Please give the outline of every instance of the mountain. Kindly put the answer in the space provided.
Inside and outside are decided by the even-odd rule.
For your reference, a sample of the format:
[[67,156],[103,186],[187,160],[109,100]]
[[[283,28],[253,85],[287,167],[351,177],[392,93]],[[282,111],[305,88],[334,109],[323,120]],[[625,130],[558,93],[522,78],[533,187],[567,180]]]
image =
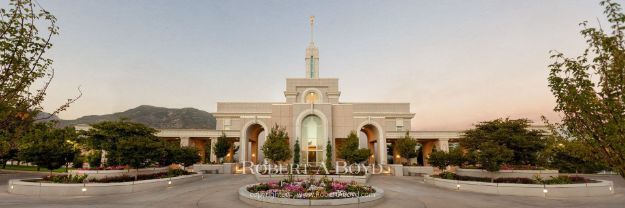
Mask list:
[[91,124],[103,121],[107,121],[116,120],[122,118],[126,118],[132,121],[144,124],[151,127],[159,129],[215,129],[216,121],[213,115],[207,112],[193,108],[185,108],[177,109],[151,106],[147,105],[141,105],[141,106],[121,112],[103,115],[94,115],[84,116],[74,120],[59,120],[59,126],[73,126],[79,124]]

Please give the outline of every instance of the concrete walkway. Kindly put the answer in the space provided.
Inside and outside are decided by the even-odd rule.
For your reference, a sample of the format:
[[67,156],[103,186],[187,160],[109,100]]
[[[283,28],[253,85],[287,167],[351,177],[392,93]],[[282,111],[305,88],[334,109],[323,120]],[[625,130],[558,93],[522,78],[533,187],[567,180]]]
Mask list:
[[[67,197],[43,198],[8,194],[6,182],[9,178],[21,178],[30,177],[34,175],[16,174],[0,174],[0,207],[10,207],[14,208],[27,207],[108,207],[112,208],[141,207],[223,207],[231,208],[250,207],[238,200],[237,189],[242,185],[256,182],[252,175],[225,175],[221,174],[209,175],[202,181],[196,183],[180,185],[170,188],[123,195],[114,195],[95,197]],[[615,181],[616,195],[601,197],[584,197],[560,199],[547,199],[535,197],[525,197],[503,196],[454,191],[442,189],[423,184],[421,177],[407,177],[375,176],[370,179],[370,184],[383,188],[386,192],[384,202],[377,207],[426,207],[430,208],[443,207],[563,207],[571,208],[578,207],[617,207],[622,208],[625,203],[625,181],[617,176],[601,177],[601,178]]]

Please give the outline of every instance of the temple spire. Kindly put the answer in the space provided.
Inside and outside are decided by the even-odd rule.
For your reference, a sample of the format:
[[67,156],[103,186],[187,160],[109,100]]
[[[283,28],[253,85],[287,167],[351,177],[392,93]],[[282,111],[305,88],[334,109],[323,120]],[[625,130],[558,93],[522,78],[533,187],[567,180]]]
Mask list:
[[314,16],[310,16],[310,41],[309,45],[306,49],[306,54],[305,58],[306,64],[306,78],[311,79],[317,79],[319,75],[319,66],[318,68],[319,63],[319,59],[318,48],[315,46],[314,41],[314,21],[315,17]]
[[310,16],[310,25],[311,29],[310,34],[311,32],[310,37],[310,42],[313,46],[314,44],[314,18],[315,18],[314,16]]

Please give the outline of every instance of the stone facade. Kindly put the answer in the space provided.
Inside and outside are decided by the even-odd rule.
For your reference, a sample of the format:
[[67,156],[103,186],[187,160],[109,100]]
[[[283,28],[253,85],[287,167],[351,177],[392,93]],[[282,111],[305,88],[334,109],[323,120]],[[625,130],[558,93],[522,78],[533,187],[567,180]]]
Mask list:
[[[388,155],[387,144],[391,144],[397,139],[403,138],[406,132],[419,140],[424,148],[424,155],[429,154],[434,147],[444,151],[448,150],[448,140],[459,138],[460,132],[419,132],[411,131],[411,121],[416,115],[410,111],[410,103],[378,103],[368,102],[356,103],[340,102],[339,78],[319,78],[319,51],[312,38],[312,27],[315,19],[311,18],[311,40],[305,54],[306,77],[302,78],[287,78],[285,83],[284,98],[283,102],[217,102],[217,111],[213,113],[217,121],[216,130],[161,130],[159,137],[179,137],[182,146],[190,145],[199,147],[200,151],[204,151],[204,147],[207,142],[214,144],[222,132],[237,142],[239,149],[237,153],[233,153],[227,157],[239,162],[250,161],[257,163],[264,161],[261,148],[265,141],[267,132],[275,125],[285,129],[290,137],[289,143],[292,149],[297,139],[300,141],[302,158],[299,160],[315,165],[327,160],[337,161],[337,150],[351,131],[359,134],[359,147],[370,149],[372,156],[368,163],[386,164],[399,162],[399,156]],[[326,146],[328,141],[332,144],[333,158],[326,158]],[[211,154],[210,161],[216,161],[215,156]]]

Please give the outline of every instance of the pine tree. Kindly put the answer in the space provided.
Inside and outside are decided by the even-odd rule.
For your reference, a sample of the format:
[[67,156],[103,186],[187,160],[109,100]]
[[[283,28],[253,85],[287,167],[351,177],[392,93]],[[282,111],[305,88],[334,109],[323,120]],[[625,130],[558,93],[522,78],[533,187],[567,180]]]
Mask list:
[[275,162],[289,160],[292,156],[291,151],[288,142],[289,138],[287,133],[284,128],[281,128],[276,124],[271,130],[267,136],[267,140],[266,141],[262,148],[263,154],[264,152],[265,157]]
[[326,147],[326,161],[325,161],[327,169],[332,169],[332,145],[330,140],[329,138]]
[[300,153],[301,149],[300,148],[299,139],[297,139],[294,145],[294,159],[293,163],[296,165],[298,165],[300,162]]

